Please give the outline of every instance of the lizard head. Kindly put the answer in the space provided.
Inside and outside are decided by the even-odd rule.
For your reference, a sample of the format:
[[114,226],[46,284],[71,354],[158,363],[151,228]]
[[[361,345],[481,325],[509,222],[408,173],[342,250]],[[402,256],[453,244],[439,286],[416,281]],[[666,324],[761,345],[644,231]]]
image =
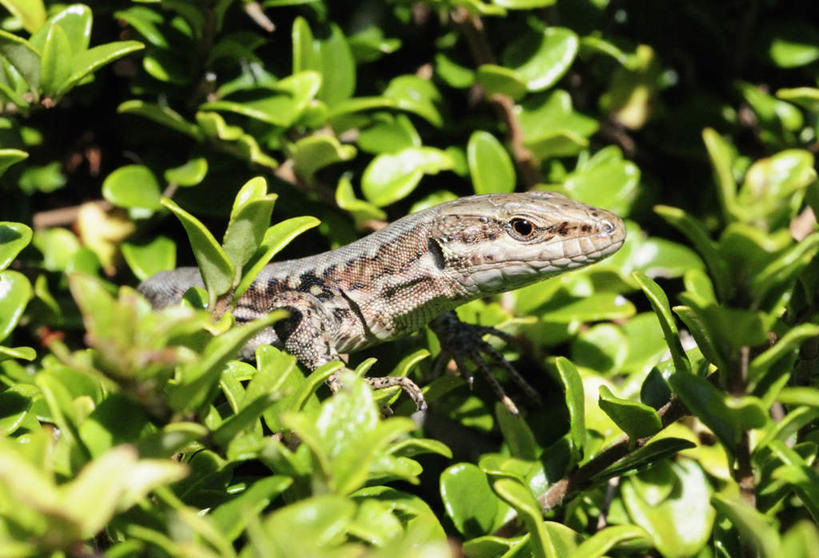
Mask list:
[[571,200],[560,194],[542,191],[524,193],[472,196],[438,206],[439,214],[430,230],[428,246],[438,268],[454,279],[472,295],[477,296],[506,291],[527,285],[562,272],[591,264],[616,252],[625,240],[624,222],[613,213]]

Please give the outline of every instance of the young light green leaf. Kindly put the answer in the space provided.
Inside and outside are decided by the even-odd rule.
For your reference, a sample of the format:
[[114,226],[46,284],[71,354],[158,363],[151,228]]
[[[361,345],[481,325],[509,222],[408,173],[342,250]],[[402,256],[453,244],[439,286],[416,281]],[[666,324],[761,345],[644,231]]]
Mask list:
[[40,88],[40,70],[41,66],[40,57],[40,53],[27,41],[11,33],[0,29],[0,55],[6,58],[9,62],[23,78],[28,85],[36,100],[39,98]]
[[139,280],[143,281],[160,271],[173,270],[176,266],[176,244],[170,238],[163,236],[158,236],[145,244],[140,245],[129,242],[123,242],[120,248],[123,256],[130,269]]
[[133,52],[144,49],[144,45],[136,41],[119,41],[97,46],[75,56],[72,60],[72,71],[70,76],[55,92],[55,96],[59,97],[65,93],[81,80],[101,67]]
[[143,208],[153,210],[159,209],[161,196],[160,185],[152,171],[148,167],[141,165],[126,165],[115,170],[107,176],[103,183],[102,190],[103,197],[114,205],[125,208]]
[[208,163],[206,158],[202,157],[196,157],[177,167],[167,169],[164,173],[165,180],[170,184],[174,184],[178,186],[187,187],[195,186],[201,183],[204,179],[208,171]]
[[730,144],[725,140],[714,130],[706,127],[701,133],[713,167],[724,218],[727,224],[735,219],[735,201],[737,189],[737,185],[732,172],[732,161],[733,157]]
[[513,69],[493,64],[482,64],[478,68],[474,78],[484,89],[487,95],[498,94],[506,95],[516,100],[522,98],[527,92],[527,82],[525,78]]
[[500,142],[490,133],[483,131],[475,131],[470,137],[467,147],[467,159],[475,193],[480,194],[513,192],[515,185],[515,171],[510,157]]
[[739,500],[731,500],[715,493],[711,498],[713,505],[720,514],[728,518],[741,535],[745,541],[754,547],[760,558],[778,558],[782,556],[780,549],[780,539],[777,530],[772,524],[769,518],[747,504]]
[[367,199],[378,207],[383,207],[402,199],[411,193],[419,183],[424,174],[436,174],[441,171],[450,169],[454,166],[454,162],[450,155],[440,149],[429,147],[410,147],[394,154],[382,154],[373,159],[364,172],[362,179],[362,192]]
[[72,58],[71,53],[72,52],[68,37],[62,27],[52,22],[49,26],[41,56],[41,86],[43,95],[55,99],[59,90],[69,78],[73,69],[71,65]]
[[542,513],[538,504],[528,487],[524,486],[519,482],[508,478],[498,480],[493,483],[493,489],[500,497],[516,510],[523,521],[531,538],[530,540],[534,558],[561,558],[556,550],[542,518]]
[[213,236],[198,219],[184,210],[171,200],[167,198],[162,198],[161,203],[178,217],[186,231],[210,298],[211,308],[216,298],[230,289],[234,275],[234,268],[229,258]]
[[270,222],[273,207],[278,196],[274,194],[267,194],[267,184],[263,177],[257,177],[248,181],[240,190],[235,199],[231,213],[230,220],[223,239],[223,248],[225,253],[231,261],[235,274],[232,287],[239,284],[243,267],[260,247]]
[[33,33],[42,26],[46,19],[46,11],[44,6],[42,0],[0,0],[0,3],[15,17],[19,19],[24,29],[30,33]]
[[579,545],[572,555],[572,558],[600,558],[609,554],[608,551],[620,543],[637,539],[647,538],[648,534],[645,530],[640,527],[633,525],[618,525],[605,528],[597,532],[591,537]]
[[314,135],[300,139],[291,148],[294,167],[299,176],[307,180],[311,180],[316,171],[331,164],[349,160],[355,157],[356,151],[355,147],[350,145],[342,145],[334,136],[322,135]]
[[0,342],[7,338],[14,329],[22,316],[24,310],[32,295],[32,289],[29,280],[22,274],[16,271],[6,270],[0,272],[0,308]]
[[2,176],[6,169],[12,165],[29,157],[28,153],[24,151],[16,149],[0,149],[0,176]]
[[441,473],[439,481],[441,498],[447,514],[453,522],[457,530],[467,538],[472,538],[492,532],[497,527],[498,507],[504,505],[491,489],[487,475],[476,466],[470,463],[460,463],[449,467]]
[[6,269],[17,256],[21,250],[27,246],[31,240],[33,235],[31,228],[24,224],[16,222],[0,221],[0,271]]
[[187,121],[178,113],[169,107],[148,103],[138,100],[131,100],[121,103],[117,109],[117,113],[134,114],[139,115],[154,121],[168,128],[184,134],[196,140],[201,140],[203,136],[202,131],[194,124]]

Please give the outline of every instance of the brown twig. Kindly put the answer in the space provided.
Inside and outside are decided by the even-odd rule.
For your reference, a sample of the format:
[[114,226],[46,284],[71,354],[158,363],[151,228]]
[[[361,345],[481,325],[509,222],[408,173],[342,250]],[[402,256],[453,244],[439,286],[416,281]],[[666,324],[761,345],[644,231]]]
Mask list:
[[261,5],[257,2],[251,2],[244,4],[244,11],[255,23],[265,31],[269,33],[275,31],[275,24],[267,16],[263,11]]
[[[519,171],[525,187],[529,189],[539,183],[541,178],[530,150],[525,147],[523,133],[515,111],[515,104],[510,96],[499,94],[492,94],[486,98],[494,107],[499,117],[505,125],[507,130],[507,138],[510,145],[514,161]],[[451,17],[466,38],[471,54],[476,66],[494,63],[494,58],[481,19],[462,7],[453,10]]]
[[[39,212],[34,214],[32,221],[34,228],[39,230],[53,227],[68,226],[73,225],[76,221],[80,210],[84,204]],[[105,212],[109,211],[113,208],[112,204],[104,200],[96,200],[88,203],[93,203],[99,206]]]
[[[630,453],[648,443],[653,437],[647,437],[634,440],[628,437],[624,436],[588,462],[553,484],[545,493],[538,497],[538,501],[543,511],[549,511],[562,506],[571,495],[590,486],[594,481],[594,477]],[[660,417],[664,428],[688,414],[688,410],[678,398],[674,397],[656,412]],[[508,536],[516,531],[516,517],[513,517],[497,530],[494,534],[498,536]]]

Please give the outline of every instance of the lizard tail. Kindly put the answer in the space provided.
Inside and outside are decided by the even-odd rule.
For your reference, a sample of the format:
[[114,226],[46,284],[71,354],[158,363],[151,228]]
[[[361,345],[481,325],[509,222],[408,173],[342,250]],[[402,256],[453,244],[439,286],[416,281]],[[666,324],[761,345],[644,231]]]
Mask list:
[[144,295],[155,309],[163,308],[178,303],[185,292],[193,286],[205,287],[199,269],[195,267],[187,267],[174,270],[160,272],[140,284],[137,289],[140,293]]

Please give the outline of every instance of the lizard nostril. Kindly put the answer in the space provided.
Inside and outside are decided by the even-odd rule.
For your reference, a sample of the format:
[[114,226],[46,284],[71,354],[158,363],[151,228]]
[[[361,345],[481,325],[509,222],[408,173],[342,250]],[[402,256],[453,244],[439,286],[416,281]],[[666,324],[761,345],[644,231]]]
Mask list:
[[604,219],[601,223],[601,232],[604,234],[608,235],[613,233],[615,229],[615,228],[614,224],[610,221]]

